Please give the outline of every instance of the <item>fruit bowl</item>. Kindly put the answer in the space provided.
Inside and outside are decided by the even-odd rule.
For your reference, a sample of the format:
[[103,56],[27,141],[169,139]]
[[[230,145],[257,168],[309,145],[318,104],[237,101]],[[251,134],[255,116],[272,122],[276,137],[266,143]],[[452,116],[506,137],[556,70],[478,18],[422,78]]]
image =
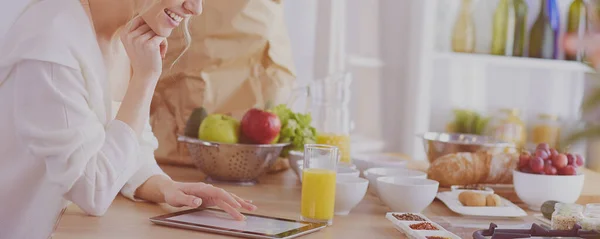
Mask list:
[[428,132],[422,135],[423,141],[428,160],[431,163],[443,156],[449,154],[461,152],[468,152],[472,153],[481,151],[496,152],[505,152],[508,150],[516,151],[515,146],[513,143],[506,142],[485,136],[468,134],[448,133]]
[[540,211],[542,204],[546,201],[552,200],[567,203],[575,203],[579,197],[582,191],[584,182],[584,174],[570,175],[548,175],[525,173],[518,170],[513,170],[513,181],[516,194],[531,210]]
[[273,144],[233,144],[209,142],[186,136],[179,136],[178,141],[186,143],[189,150],[192,161],[198,169],[208,176],[207,181],[232,183],[244,185],[252,185],[256,183],[257,178],[264,174],[278,158],[283,148],[288,145],[287,143]]
[[539,211],[543,203],[550,200],[566,203],[573,203],[580,197],[584,182],[584,175],[577,169],[584,165],[584,160],[581,155],[562,152],[562,153],[545,143],[541,143],[536,147],[535,151],[531,153],[526,151],[522,152],[519,158],[518,168],[513,171],[513,182],[517,196],[533,210]]

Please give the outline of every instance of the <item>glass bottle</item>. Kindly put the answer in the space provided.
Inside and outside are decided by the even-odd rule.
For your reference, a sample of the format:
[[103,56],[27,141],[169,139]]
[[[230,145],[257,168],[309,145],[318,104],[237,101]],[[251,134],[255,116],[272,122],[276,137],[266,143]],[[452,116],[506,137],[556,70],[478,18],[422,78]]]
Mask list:
[[528,7],[524,0],[501,0],[498,4],[494,16],[492,46],[491,53],[495,55],[516,56],[523,56],[525,40],[527,15]]
[[489,135],[493,137],[510,143],[514,143],[517,148],[524,148],[526,141],[526,128],[524,123],[520,116],[520,113],[518,109],[499,109],[493,118],[491,124],[489,128]]
[[557,59],[558,55],[558,42],[559,24],[560,24],[558,7],[556,1],[557,0],[542,0],[542,5],[538,16],[533,26],[530,31],[529,53],[529,57],[536,58],[553,59]]
[[350,101],[350,86],[352,78],[349,73],[333,74],[332,76],[312,82],[310,88],[312,113],[314,125],[317,131],[317,144],[323,144],[339,147],[340,161],[341,164],[351,164],[350,147],[350,140],[351,122],[349,105]]
[[459,14],[455,23],[452,35],[452,49],[454,52],[473,53],[475,50],[475,28],[474,23],[471,12],[472,4],[472,0],[462,0]]
[[583,217],[580,224],[581,224],[583,230],[595,230],[600,231],[600,203],[592,203],[586,205],[584,210]]
[[541,143],[547,143],[552,148],[557,148],[560,137],[560,123],[556,115],[546,114],[539,114],[536,119],[532,124],[531,135],[530,139],[532,145],[537,145]]
[[574,225],[578,223],[582,220],[583,216],[583,206],[578,204],[557,203],[555,206],[555,210],[552,215],[551,224],[551,230],[571,230],[574,226]]
[[[566,32],[570,34],[576,34],[580,39],[583,38],[586,33],[587,29],[587,6],[583,0],[574,0],[571,4],[569,8],[567,27]],[[584,61],[584,49],[580,49],[575,55],[568,54],[565,56],[567,60],[578,61]]]

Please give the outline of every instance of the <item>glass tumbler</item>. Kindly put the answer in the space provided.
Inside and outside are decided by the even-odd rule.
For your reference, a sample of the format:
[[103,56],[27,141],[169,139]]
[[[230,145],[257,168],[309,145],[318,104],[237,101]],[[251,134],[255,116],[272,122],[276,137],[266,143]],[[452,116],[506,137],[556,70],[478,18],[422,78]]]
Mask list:
[[334,213],[336,178],[336,174],[338,159],[339,149],[334,146],[317,144],[305,144],[304,161],[302,176],[301,215],[303,221],[326,223],[331,225],[333,221]]

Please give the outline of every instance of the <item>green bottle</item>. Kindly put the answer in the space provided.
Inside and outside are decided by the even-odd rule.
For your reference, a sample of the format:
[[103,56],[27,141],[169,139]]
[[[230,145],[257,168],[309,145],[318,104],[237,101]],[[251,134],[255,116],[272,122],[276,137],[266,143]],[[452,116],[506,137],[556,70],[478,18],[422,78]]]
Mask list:
[[524,0],[500,0],[494,14],[492,46],[491,53],[494,55],[517,56],[523,56],[525,42],[526,28],[526,23],[528,7]]
[[[579,36],[579,38],[583,38],[586,33],[587,29],[587,6],[583,0],[574,0],[570,6],[569,9],[567,27],[567,33],[572,34]],[[584,61],[584,53],[583,48],[574,55],[570,54],[565,55],[567,60],[578,61]]]

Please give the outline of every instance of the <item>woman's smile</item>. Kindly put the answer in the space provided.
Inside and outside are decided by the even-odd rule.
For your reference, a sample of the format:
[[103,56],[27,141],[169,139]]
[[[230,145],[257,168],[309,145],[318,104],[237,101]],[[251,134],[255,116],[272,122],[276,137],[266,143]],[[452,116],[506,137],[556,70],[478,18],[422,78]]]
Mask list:
[[168,20],[173,27],[177,27],[179,24],[179,23],[185,18],[180,15],[168,9],[164,9],[164,12],[167,16]]

